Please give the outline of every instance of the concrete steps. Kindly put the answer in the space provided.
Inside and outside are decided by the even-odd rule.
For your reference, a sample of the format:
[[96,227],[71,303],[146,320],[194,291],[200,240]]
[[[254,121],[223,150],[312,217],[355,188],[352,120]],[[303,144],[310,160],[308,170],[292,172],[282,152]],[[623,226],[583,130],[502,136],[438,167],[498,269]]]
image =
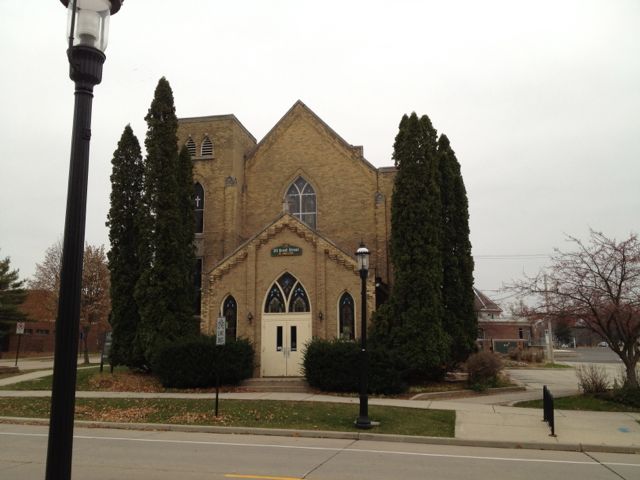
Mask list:
[[285,392],[304,393],[310,391],[309,387],[304,378],[300,377],[266,377],[264,378],[253,378],[245,380],[240,386],[240,388],[246,391],[261,392]]

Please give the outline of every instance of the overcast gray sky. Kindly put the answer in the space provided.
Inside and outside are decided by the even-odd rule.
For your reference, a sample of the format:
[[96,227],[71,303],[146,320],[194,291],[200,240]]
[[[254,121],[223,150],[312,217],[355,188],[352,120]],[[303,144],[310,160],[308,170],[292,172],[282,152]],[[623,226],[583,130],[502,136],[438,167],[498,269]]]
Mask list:
[[[618,239],[640,229],[640,0],[467,1],[351,0],[314,2],[299,0],[238,0],[231,2],[208,0],[126,0],[120,12],[112,18],[102,85],[95,87],[86,236],[88,243],[109,245],[105,223],[109,204],[111,156],[125,125],[129,122],[142,143],[146,132],[144,119],[159,77],[166,76],[173,88],[179,117],[233,113],[260,140],[297,99],[301,99],[349,143],[364,146],[365,157],[376,166],[391,165],[392,145],[401,116],[412,111],[428,115],[439,132],[448,134],[461,164],[469,198],[471,237],[476,264],[476,286],[499,299],[507,295],[492,291],[524,272],[535,273],[555,247],[566,247],[565,234],[586,238],[590,226]],[[0,257],[9,256],[24,278],[32,275],[46,248],[63,235],[73,104],[73,83],[69,80],[66,53],[66,11],[58,0],[0,0],[0,96]]]

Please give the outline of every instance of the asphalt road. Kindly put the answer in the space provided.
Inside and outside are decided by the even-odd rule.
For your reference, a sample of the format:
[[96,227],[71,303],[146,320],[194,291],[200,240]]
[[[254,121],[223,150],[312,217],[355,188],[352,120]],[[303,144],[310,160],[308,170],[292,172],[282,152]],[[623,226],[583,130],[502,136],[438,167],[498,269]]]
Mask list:
[[[640,478],[640,456],[633,455],[480,448],[363,441],[168,432],[147,432],[123,430],[77,428],[75,432],[73,478],[99,480],[115,479],[192,480],[238,479],[275,480],[314,479],[367,480],[412,479],[537,480],[541,478],[571,480],[615,480]],[[4,480],[44,479],[47,438],[47,427],[19,425],[0,425],[0,477]]]
[[620,359],[609,347],[595,347],[591,348],[585,347],[580,347],[576,349],[569,348],[554,352],[557,361],[565,361],[584,363],[609,363],[622,364]]

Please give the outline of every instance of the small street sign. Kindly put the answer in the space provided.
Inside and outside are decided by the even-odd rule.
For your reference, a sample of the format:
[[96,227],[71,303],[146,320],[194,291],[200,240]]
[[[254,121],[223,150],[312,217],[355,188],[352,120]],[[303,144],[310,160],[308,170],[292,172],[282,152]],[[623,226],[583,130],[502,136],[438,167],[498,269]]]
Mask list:
[[217,318],[216,331],[216,345],[225,345],[226,320],[227,319],[223,316]]
[[24,334],[25,326],[25,322],[17,322],[16,325],[16,334],[18,335],[22,335]]

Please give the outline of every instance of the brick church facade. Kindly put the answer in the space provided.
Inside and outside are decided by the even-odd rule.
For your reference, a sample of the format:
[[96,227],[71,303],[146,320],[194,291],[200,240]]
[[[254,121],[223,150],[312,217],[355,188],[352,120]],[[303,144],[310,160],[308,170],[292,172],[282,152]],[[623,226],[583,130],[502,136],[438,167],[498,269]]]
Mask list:
[[179,119],[178,144],[187,146],[193,158],[196,220],[196,249],[200,298],[198,306],[202,333],[215,335],[217,318],[225,317],[225,337],[250,339],[256,350],[256,376],[300,376],[303,346],[310,338],[357,338],[359,329],[361,283],[354,254],[362,240],[371,253],[367,290],[369,317],[377,302],[383,300],[390,280],[389,240],[391,199],[395,172],[393,167],[376,168],[364,158],[362,147],[350,145],[304,104],[298,100],[259,143],[233,114]]

